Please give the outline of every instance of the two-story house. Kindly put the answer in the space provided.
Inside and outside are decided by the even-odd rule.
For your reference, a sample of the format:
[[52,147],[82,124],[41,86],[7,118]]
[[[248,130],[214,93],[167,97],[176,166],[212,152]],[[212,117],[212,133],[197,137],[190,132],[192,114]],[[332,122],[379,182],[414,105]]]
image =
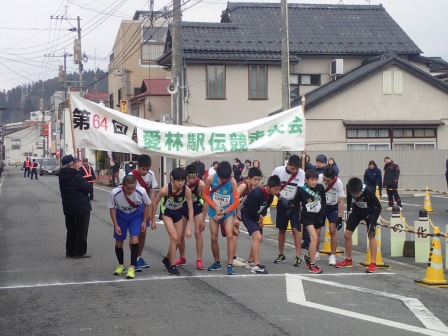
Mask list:
[[[448,116],[448,85],[431,74],[434,65],[447,69],[445,61],[421,57],[422,52],[393,19],[382,5],[335,5],[289,4],[290,91],[293,105],[300,104],[300,96],[306,96],[305,114],[307,125],[306,143],[309,150],[422,149],[448,149],[448,131],[444,121]],[[183,124],[207,126],[227,125],[261,118],[281,109],[281,3],[229,3],[218,23],[182,22],[182,41],[184,65],[185,110]],[[172,34],[168,31],[164,53],[157,63],[167,67],[171,65]]]

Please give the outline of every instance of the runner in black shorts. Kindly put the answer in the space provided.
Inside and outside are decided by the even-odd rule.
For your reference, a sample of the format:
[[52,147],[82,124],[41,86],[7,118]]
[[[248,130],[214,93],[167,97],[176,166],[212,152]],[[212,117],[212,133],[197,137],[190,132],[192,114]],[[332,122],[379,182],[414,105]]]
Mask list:
[[[335,267],[340,268],[354,267],[351,254],[352,250],[352,238],[353,232],[362,220],[366,221],[369,241],[369,246],[371,257],[371,262],[369,266],[366,270],[367,273],[372,273],[377,271],[376,260],[377,245],[375,235],[376,228],[378,219],[382,209],[381,205],[378,199],[370,188],[363,184],[361,179],[354,177],[348,181],[346,188],[347,190],[347,210],[348,216],[346,230],[344,235],[346,254],[346,259],[336,264]],[[350,208],[353,211],[350,213]]]
[[[202,232],[205,228],[205,221],[208,208],[208,203],[204,203],[202,196],[205,184],[197,175],[197,167],[194,165],[190,165],[185,168],[187,175],[187,185],[190,189],[192,193],[194,220],[195,233],[197,258],[196,263],[197,270],[204,270],[202,259],[203,245],[203,239]],[[187,203],[183,203],[183,232],[179,247],[180,258],[175,261],[176,266],[183,266],[187,264],[185,252],[185,231],[187,226],[189,215]]]

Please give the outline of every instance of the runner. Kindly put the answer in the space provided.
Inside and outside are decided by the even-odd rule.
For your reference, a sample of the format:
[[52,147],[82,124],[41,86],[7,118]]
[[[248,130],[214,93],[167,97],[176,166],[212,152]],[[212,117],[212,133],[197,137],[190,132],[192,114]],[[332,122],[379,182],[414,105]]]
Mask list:
[[282,183],[279,200],[277,206],[276,228],[278,229],[278,240],[279,254],[274,263],[283,263],[286,259],[284,250],[286,237],[286,232],[289,221],[291,224],[292,231],[296,252],[296,256],[294,260],[294,266],[298,267],[302,264],[301,251],[301,235],[299,227],[299,220],[298,216],[293,216],[292,202],[297,192],[297,188],[303,185],[304,183],[305,172],[299,168],[302,163],[298,155],[292,155],[288,160],[286,166],[282,166],[275,168],[272,175],[278,175]]

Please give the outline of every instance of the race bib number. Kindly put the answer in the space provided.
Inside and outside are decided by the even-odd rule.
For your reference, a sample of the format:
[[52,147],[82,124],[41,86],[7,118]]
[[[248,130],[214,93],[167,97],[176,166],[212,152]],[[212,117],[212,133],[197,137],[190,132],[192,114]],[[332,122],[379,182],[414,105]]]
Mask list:
[[165,204],[165,207],[168,209],[173,210],[177,210],[181,208],[182,208],[183,201],[182,203],[178,203],[174,202],[169,199],[168,199]]
[[297,191],[297,186],[287,185],[284,189],[280,191],[280,195],[285,198],[289,200],[291,200],[294,198]]
[[321,205],[320,201],[316,200],[316,201],[309,203],[306,204],[306,206],[307,212],[312,213],[318,213],[321,209]]
[[367,202],[355,202],[355,203],[359,208],[363,209],[367,209],[368,207]]
[[225,195],[214,193],[213,196],[213,202],[220,208],[231,205],[230,204],[231,196],[229,195]]

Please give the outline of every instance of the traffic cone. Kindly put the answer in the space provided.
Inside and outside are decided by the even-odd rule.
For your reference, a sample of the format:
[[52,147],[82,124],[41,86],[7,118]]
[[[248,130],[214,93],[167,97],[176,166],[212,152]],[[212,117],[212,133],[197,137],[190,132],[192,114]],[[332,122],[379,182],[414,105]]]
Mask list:
[[424,203],[424,208],[429,214],[429,212],[433,213],[435,212],[432,208],[432,206],[430,196],[429,189],[427,186],[426,189]]
[[273,221],[272,220],[270,212],[270,208],[268,208],[266,216],[264,216],[263,221],[263,225],[274,225]]
[[379,190],[379,186],[376,186],[376,189],[375,194],[379,201],[380,199],[381,201],[381,195]]
[[[390,265],[385,264],[382,259],[381,246],[381,232],[379,226],[377,226],[375,236],[377,245],[376,262],[376,266],[379,268],[390,268]],[[366,260],[364,263],[360,263],[360,265],[367,267],[370,265],[371,261],[371,255],[370,251],[369,244],[367,244],[367,249]]]
[[[428,263],[426,271],[426,276],[421,280],[415,280],[416,283],[419,283],[424,285],[440,287],[448,287],[447,281],[444,276],[443,262],[442,253],[442,248],[439,236],[434,236],[432,240]],[[438,227],[434,227],[434,235],[436,235],[441,232]]]
[[[330,221],[326,220],[325,229],[325,234],[323,248],[318,252],[330,255],[331,255],[331,244],[330,239],[331,239],[329,222]],[[336,255],[340,255],[344,253],[343,252],[339,250],[336,250]]]

